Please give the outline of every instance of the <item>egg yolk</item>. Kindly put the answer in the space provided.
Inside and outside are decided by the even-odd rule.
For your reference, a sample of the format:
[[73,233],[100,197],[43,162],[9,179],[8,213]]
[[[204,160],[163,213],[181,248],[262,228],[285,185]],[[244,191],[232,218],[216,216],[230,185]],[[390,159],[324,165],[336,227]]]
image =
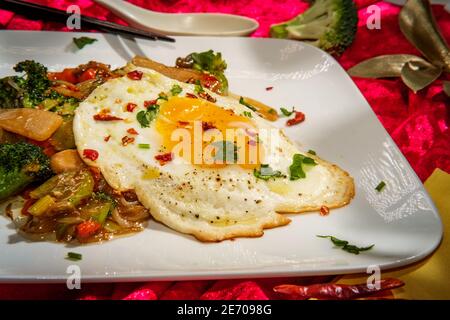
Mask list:
[[201,99],[178,97],[172,97],[161,105],[156,122],[156,129],[162,137],[164,151],[173,153],[184,158],[191,163],[202,167],[219,168],[234,163],[246,169],[259,168],[263,150],[258,138],[258,133],[251,119],[245,116],[235,114],[233,110],[222,108],[208,101]]

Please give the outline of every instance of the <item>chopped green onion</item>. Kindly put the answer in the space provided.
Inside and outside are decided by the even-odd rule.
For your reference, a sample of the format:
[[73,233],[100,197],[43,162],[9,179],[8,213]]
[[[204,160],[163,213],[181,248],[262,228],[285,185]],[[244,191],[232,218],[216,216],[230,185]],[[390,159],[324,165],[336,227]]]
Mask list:
[[150,144],[138,144],[138,147],[141,149],[150,149]]
[[280,110],[284,116],[288,117],[292,115],[295,111],[294,107],[293,106],[292,111],[288,111],[287,109],[282,107],[281,109],[280,107]]
[[384,188],[386,185],[387,184],[383,181],[382,181],[374,188],[379,192],[381,192]]
[[243,114],[243,115],[249,118],[252,118],[252,113],[248,111],[244,111]]
[[67,255],[66,259],[75,261],[79,261],[82,260],[82,254],[77,253],[73,252],[68,252]]
[[181,86],[180,86],[176,84],[174,85],[173,86],[170,91],[172,92],[170,93],[174,96],[176,96],[182,92],[182,90]]

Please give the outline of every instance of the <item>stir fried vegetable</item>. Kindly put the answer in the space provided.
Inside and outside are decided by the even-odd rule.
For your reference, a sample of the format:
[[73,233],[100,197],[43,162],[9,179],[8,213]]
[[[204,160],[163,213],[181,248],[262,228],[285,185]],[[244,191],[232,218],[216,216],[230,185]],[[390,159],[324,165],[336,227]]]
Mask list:
[[14,144],[0,144],[0,201],[5,199],[20,192],[26,187],[32,183],[41,181],[47,178],[51,175],[50,163],[48,158],[38,146],[23,142],[21,142]]

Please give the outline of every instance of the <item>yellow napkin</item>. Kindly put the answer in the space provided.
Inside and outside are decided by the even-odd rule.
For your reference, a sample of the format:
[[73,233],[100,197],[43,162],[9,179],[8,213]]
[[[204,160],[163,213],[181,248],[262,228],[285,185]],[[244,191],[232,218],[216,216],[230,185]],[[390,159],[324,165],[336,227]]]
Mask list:
[[[382,273],[382,278],[398,278],[405,282],[405,286],[399,289],[393,291],[395,298],[404,299],[450,299],[450,238],[444,236],[442,243],[432,256],[423,261],[407,267],[388,272]],[[450,234],[450,175],[443,171],[437,168],[424,184],[425,187],[435,204],[441,216],[444,227],[444,234]],[[345,283],[349,284],[364,283],[367,281],[367,275],[349,275],[339,279],[336,283]]]

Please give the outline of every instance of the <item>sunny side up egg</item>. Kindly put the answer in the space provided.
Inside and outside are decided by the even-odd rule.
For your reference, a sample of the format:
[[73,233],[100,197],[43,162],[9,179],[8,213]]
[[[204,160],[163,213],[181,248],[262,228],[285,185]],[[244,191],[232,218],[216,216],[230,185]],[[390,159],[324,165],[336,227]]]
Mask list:
[[[317,157],[309,155],[316,165],[302,165],[306,177],[295,180],[290,179],[290,168],[295,154],[304,155],[283,133],[237,100],[227,96],[221,96],[197,85],[178,82],[150,69],[127,66],[141,75],[140,79],[126,76],[110,80],[93,91],[89,97],[82,102],[76,111],[74,122],[74,131],[77,148],[81,156],[89,165],[98,167],[109,184],[117,190],[134,190],[142,204],[148,208],[155,219],[175,230],[192,235],[203,241],[219,241],[232,238],[261,236],[264,229],[285,225],[291,221],[281,213],[295,213],[318,210],[323,206],[330,208],[339,207],[349,203],[354,194],[353,180],[345,171]],[[269,170],[269,174],[277,173],[273,178],[259,179],[255,172],[264,174],[263,170]],[[94,150],[97,155],[93,159],[85,150]]]

